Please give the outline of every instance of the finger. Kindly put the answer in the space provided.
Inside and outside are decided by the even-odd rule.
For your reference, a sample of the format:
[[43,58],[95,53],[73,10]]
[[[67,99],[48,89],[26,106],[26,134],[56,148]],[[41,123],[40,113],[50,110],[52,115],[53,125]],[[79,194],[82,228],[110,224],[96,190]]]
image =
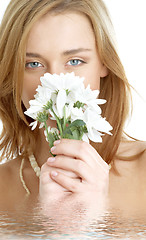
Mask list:
[[66,189],[65,189],[61,186],[53,181],[50,175],[50,172],[54,170],[55,170],[55,168],[48,166],[46,162],[45,165],[44,163],[41,169],[40,180],[40,187],[39,191],[41,188],[41,193],[43,188],[43,192],[46,193],[51,192],[49,193],[57,192],[58,194],[58,191],[66,191]]
[[49,166],[46,161],[42,166],[41,169],[41,175],[47,174],[52,171],[50,170],[53,170],[53,166]]
[[54,146],[55,147],[51,148],[51,152],[56,155],[64,155],[75,158],[80,159],[83,161],[84,161],[90,166],[94,169],[97,163],[104,171],[108,171],[109,169],[108,165],[107,164],[101,157],[93,147],[89,144],[83,141],[66,139],[61,139],[61,140],[54,142]]
[[[78,177],[77,176],[83,179],[83,180],[90,181],[90,179],[93,174],[90,166],[89,166],[84,162],[78,159],[74,159],[66,156],[59,155],[53,158],[52,157],[47,160],[48,165],[52,167],[62,169],[66,171],[74,172],[76,175],[74,176]],[[66,172],[65,175],[67,175]]]
[[81,189],[84,189],[82,188],[81,187],[82,183],[80,180],[81,179],[73,179],[67,176],[62,173],[61,173],[58,171],[52,171],[50,175],[53,180],[64,188],[71,192],[76,193],[81,192]]
[[[56,166],[54,165],[53,167],[53,164],[50,164],[46,162],[46,163],[43,164],[41,168],[41,176],[44,175],[45,176],[46,174],[46,176],[52,171],[50,170],[55,170]],[[58,167],[58,170],[69,176],[73,178],[76,178],[77,176],[74,172],[70,171],[70,172],[65,170],[65,168],[63,169],[62,167],[62,169]]]

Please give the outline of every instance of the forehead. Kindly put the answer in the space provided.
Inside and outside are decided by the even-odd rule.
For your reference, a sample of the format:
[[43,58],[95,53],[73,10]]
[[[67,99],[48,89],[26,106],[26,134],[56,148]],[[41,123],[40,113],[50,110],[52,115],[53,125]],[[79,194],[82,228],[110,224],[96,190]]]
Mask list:
[[53,46],[59,48],[59,47],[64,49],[72,47],[76,48],[79,47],[90,47],[95,45],[95,38],[91,23],[90,22],[88,18],[84,15],[79,13],[69,13],[59,14],[57,15],[48,13],[40,19],[35,23],[30,31],[28,38],[27,45],[27,47],[35,47],[35,45],[52,47]]

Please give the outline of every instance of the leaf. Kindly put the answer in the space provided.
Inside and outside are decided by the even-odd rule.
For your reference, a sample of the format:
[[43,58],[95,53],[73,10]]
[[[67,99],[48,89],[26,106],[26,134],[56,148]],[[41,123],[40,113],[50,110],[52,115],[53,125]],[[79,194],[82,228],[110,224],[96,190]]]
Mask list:
[[63,138],[73,139],[80,140],[81,140],[84,133],[88,131],[87,130],[85,122],[82,120],[75,120],[75,121],[69,124],[63,132]]
[[79,127],[84,126],[86,125],[84,121],[79,119],[78,119],[74,121],[68,126],[69,128],[73,126]]
[[67,134],[67,132],[64,136],[63,134],[63,138],[70,139],[74,139],[74,136],[71,134]]
[[72,133],[73,135],[73,139],[79,140],[80,138],[80,132],[78,130],[74,130]]
[[72,136],[72,132],[70,128],[69,130],[68,126],[63,132],[63,138],[67,138],[72,139],[71,136]]

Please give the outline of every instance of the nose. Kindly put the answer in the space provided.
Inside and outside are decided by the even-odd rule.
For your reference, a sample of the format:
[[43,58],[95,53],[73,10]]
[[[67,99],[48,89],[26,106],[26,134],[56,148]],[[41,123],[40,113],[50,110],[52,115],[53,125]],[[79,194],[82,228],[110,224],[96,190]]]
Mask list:
[[61,73],[65,73],[66,72],[64,66],[59,63],[53,63],[49,65],[49,69],[48,69],[50,74],[58,74],[59,75]]

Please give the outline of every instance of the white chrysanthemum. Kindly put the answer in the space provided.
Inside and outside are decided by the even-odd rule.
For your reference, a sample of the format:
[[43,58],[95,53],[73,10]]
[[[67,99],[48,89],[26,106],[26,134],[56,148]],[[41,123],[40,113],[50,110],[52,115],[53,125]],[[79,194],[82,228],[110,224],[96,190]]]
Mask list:
[[80,108],[74,107],[76,108],[72,108],[71,115],[70,119],[71,121],[72,122],[78,119],[85,121],[84,120],[84,113],[82,108]]
[[[35,99],[30,101],[30,108],[24,113],[35,120],[31,125],[33,131],[37,125],[38,115],[44,111],[44,107],[51,103],[47,109],[48,113],[50,113],[50,119],[55,120],[62,121],[61,119],[65,118],[68,123],[77,120],[81,120],[85,123],[88,132],[83,134],[83,140],[88,141],[90,140],[94,142],[102,142],[102,136],[104,133],[111,134],[110,132],[112,129],[111,125],[107,122],[105,118],[102,118],[101,113],[101,109],[98,105],[103,104],[107,101],[103,99],[98,99],[99,91],[97,90],[91,90],[89,84],[86,89],[83,83],[84,78],[78,77],[73,73],[69,73],[65,74],[61,73],[60,75],[47,73],[41,78],[41,86],[38,86],[36,96],[35,94]],[[49,126],[48,131],[55,131],[59,135],[58,129],[51,129]],[[39,127],[44,127],[44,120],[43,120]],[[47,134],[45,130],[45,135]]]
[[102,142],[102,138],[100,137],[104,134],[103,133],[111,134],[110,132],[112,129],[111,125],[107,122],[105,118],[102,118],[100,114],[97,114],[96,110],[92,110],[94,109],[89,107],[84,111],[80,108],[81,109],[75,108],[73,109],[71,117],[71,122],[72,122],[78,119],[83,120],[85,123],[88,131],[89,132],[83,135],[83,140],[89,142],[88,138],[89,139],[94,142]]
[[45,73],[43,77],[40,78],[42,86],[45,87],[49,88],[51,91],[55,91],[64,90],[75,91],[83,85],[84,78],[81,78],[77,76],[76,77],[73,71],[72,73],[68,73],[64,74],[62,73],[59,75],[55,74],[51,75],[50,73]]
[[25,110],[25,114],[32,118],[36,120],[37,116],[39,112],[43,111],[43,107],[48,103],[49,100],[50,102],[51,96],[51,91],[49,89],[45,88],[41,87],[43,86],[38,86],[37,90],[36,88],[37,93],[34,95],[35,99],[29,101],[30,107],[26,112]]
[[83,120],[86,124],[86,125],[88,132],[87,134],[86,134],[91,141],[96,142],[102,142],[102,140],[101,136],[105,133],[110,134],[111,136],[110,130],[111,132],[112,128],[110,124],[106,121],[106,119],[101,117],[101,115],[97,115],[96,111],[93,111],[93,109],[89,109],[89,107],[84,113]]
[[100,90],[92,90],[90,89],[90,85],[88,85],[87,88],[80,88],[80,90],[75,92],[75,101],[78,101],[85,104],[85,110],[88,107],[92,108],[95,111],[99,114],[101,114],[101,108],[97,105],[103,104],[107,101],[103,99],[98,99],[99,91]]

